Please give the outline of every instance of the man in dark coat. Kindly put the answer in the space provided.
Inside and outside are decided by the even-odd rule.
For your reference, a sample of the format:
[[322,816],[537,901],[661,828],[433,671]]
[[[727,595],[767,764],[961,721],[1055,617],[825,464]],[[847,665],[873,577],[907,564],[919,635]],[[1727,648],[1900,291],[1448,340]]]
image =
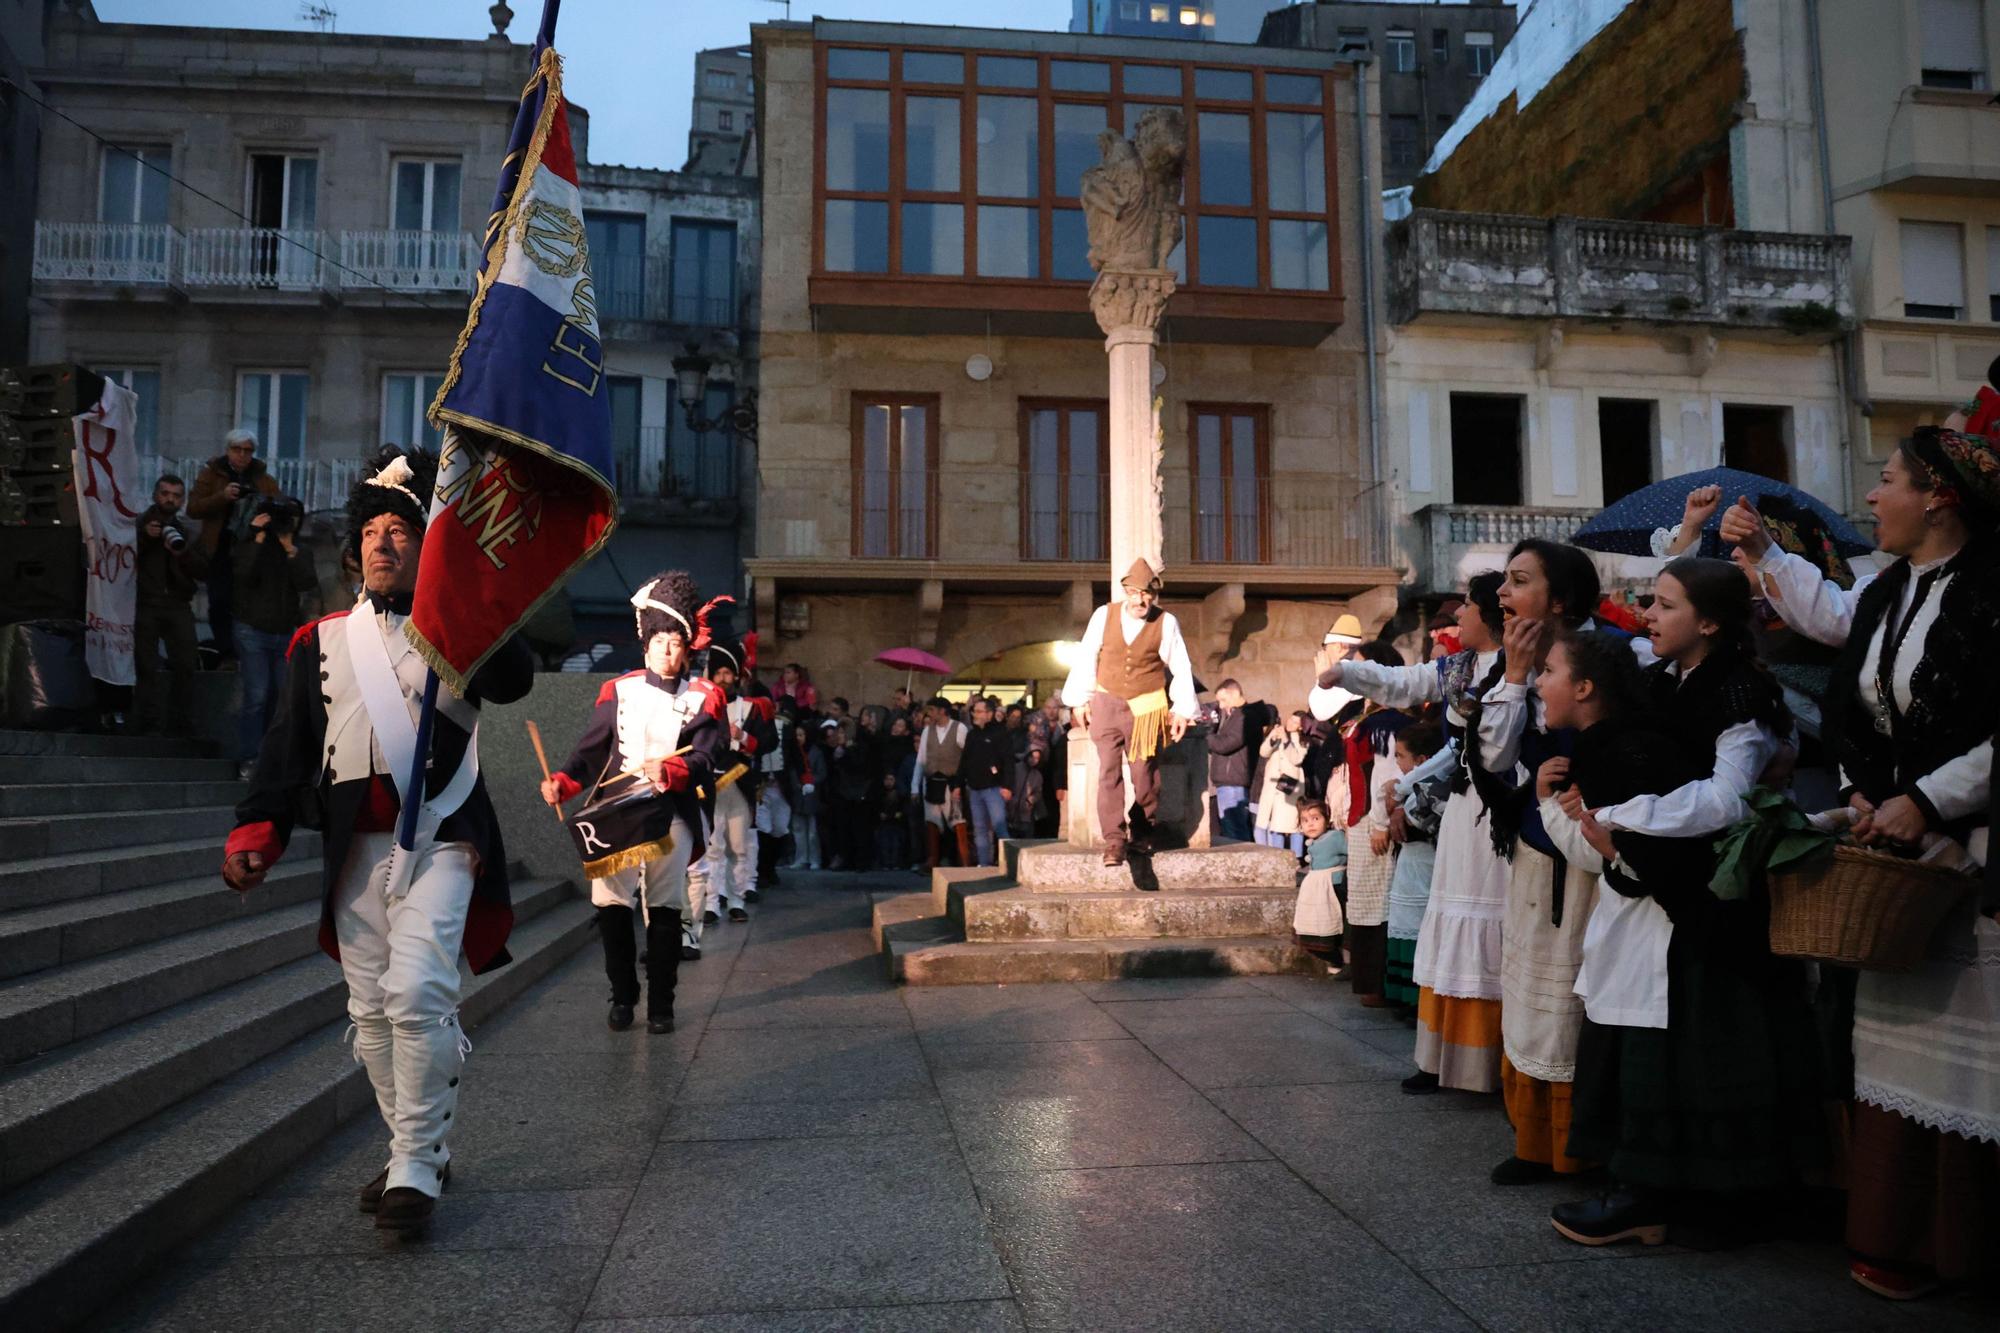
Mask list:
[[391,1138],[389,1164],[360,1194],[360,1205],[382,1230],[421,1235],[449,1177],[449,1130],[466,1050],[458,1028],[459,954],[477,974],[510,961],[505,948],[512,921],[502,835],[470,745],[482,700],[509,703],[526,695],[533,683],[533,658],[517,638],[502,646],[475,675],[463,699],[440,694],[413,858],[392,858],[396,827],[415,752],[415,719],[427,669],[405,637],[435,467],[434,459],[397,457],[356,486],[348,506],[349,543],[357,545],[366,591],[355,607],[307,625],[291,641],[287,679],[225,849],[223,879],[240,892],[256,888],[283,853],[295,823],[323,830],[325,859],[320,945],[341,964],[347,982],[356,1060],[365,1067]]
[[255,455],[258,439],[251,431],[238,429],[226,436],[224,453],[208,461],[196,476],[187,509],[189,518],[201,521],[199,544],[203,566],[207,568],[212,646],[224,659],[235,659],[233,604],[235,543],[249,538],[249,524],[261,498],[279,496],[279,484]]
[[1216,689],[1215,701],[1220,715],[1208,739],[1208,768],[1218,827],[1222,835],[1242,841],[1250,841],[1252,834],[1249,805],[1249,786],[1265,729],[1263,704],[1246,702],[1239,683],[1233,678],[1224,680]]

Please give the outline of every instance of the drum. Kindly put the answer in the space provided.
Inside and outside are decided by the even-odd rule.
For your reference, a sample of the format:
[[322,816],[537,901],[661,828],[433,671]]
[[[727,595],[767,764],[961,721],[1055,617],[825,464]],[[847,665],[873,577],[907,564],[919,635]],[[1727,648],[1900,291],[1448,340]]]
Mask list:
[[674,845],[671,828],[675,812],[670,796],[642,781],[630,784],[630,790],[596,800],[563,820],[575,845],[586,877],[604,878],[670,853]]

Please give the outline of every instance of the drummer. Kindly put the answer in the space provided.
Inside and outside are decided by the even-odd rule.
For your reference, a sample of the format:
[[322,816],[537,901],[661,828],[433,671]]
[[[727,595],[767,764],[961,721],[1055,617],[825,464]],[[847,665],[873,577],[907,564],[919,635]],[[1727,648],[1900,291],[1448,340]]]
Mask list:
[[599,692],[591,720],[568,760],[542,784],[542,797],[554,807],[589,791],[595,801],[649,781],[674,808],[669,850],[590,881],[611,992],[607,1024],[614,1032],[631,1028],[640,992],[633,916],[635,901],[644,917],[647,940],[647,1030],[657,1035],[674,1031],[673,998],[686,930],[698,928],[702,903],[690,896],[689,864],[703,855],[705,834],[700,792],[713,789],[716,759],[726,743],[723,694],[706,681],[689,679],[699,594],[690,575],[671,569],[646,582],[631,598],[646,667],[607,682]]

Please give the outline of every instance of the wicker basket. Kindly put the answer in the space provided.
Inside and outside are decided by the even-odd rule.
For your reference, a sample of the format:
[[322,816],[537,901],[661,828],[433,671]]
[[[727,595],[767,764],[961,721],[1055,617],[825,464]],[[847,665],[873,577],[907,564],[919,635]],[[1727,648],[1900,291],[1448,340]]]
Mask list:
[[1874,970],[1904,970],[1922,962],[1929,939],[1945,915],[1976,883],[1971,877],[1956,871],[1936,868],[1880,852],[1843,844],[1836,847],[1832,858],[1809,870],[1772,873],[1768,878],[1770,905],[1770,945],[1774,954],[1827,961]]

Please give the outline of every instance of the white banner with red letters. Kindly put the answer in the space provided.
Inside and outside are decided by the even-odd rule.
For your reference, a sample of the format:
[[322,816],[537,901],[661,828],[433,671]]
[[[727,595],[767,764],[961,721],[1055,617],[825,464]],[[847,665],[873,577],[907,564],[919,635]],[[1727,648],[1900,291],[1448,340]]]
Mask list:
[[136,524],[148,501],[140,486],[140,468],[135,436],[137,394],[108,379],[98,405],[74,418],[76,443],[72,461],[86,564],[86,663],[92,676],[112,685],[134,684],[134,624],[136,608]]

